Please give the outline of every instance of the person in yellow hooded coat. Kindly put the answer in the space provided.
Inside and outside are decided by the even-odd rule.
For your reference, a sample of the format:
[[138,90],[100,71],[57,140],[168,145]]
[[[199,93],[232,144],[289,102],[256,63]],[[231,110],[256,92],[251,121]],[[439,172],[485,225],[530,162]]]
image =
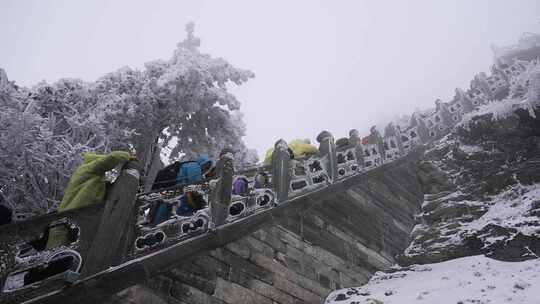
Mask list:
[[[130,153],[123,151],[115,151],[107,155],[103,155],[91,153],[83,153],[83,162],[74,172],[64,192],[63,198],[58,209],[58,212],[81,208],[92,204],[104,202],[106,193],[105,172],[114,169],[116,166],[133,158]],[[50,228],[47,245],[47,249],[53,248],[68,243],[68,231],[62,226],[55,226]]]
[[[302,159],[319,153],[318,149],[310,143],[309,139],[303,139],[305,140],[297,139],[289,141],[288,146],[293,152],[294,159]],[[270,148],[272,149],[267,150],[263,165],[267,166],[271,165],[274,148]]]

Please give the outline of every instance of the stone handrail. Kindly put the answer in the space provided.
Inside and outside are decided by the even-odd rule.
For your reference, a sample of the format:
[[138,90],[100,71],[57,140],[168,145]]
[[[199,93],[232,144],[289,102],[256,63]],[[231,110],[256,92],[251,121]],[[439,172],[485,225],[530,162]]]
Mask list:
[[[195,185],[209,200],[209,207],[197,212],[190,218],[173,216],[162,223],[153,226],[141,220],[149,206],[169,195],[174,199],[183,193],[183,185],[137,195],[139,167],[136,163],[129,163],[112,187],[104,204],[95,204],[90,207],[40,217],[0,228],[0,241],[3,245],[0,251],[0,261],[4,262],[1,270],[0,283],[3,287],[0,299],[17,302],[23,299],[30,299],[63,287],[67,281],[75,281],[92,275],[113,266],[122,264],[206,233],[209,228],[214,229],[225,224],[230,225],[239,220],[275,207],[298,196],[315,192],[340,178],[338,171],[344,164],[338,164],[338,152],[331,134],[325,130],[318,137],[320,154],[305,160],[291,160],[285,140],[276,141],[271,167],[255,167],[236,175],[247,175],[251,180],[254,174],[263,173],[272,178],[268,188],[254,189],[250,184],[250,192],[244,196],[230,195],[234,176],[232,155],[224,153],[217,164],[217,178],[213,181],[206,180]],[[73,231],[74,236],[70,243],[56,248],[34,248],[36,243],[46,241],[48,227],[60,220]],[[26,285],[27,273],[54,263],[53,257],[68,258],[75,264],[59,273],[35,282],[31,281]],[[22,277],[24,282],[13,282],[14,274]],[[354,171],[361,171],[358,162],[354,159]],[[66,272],[81,275],[66,279]],[[154,194],[155,200],[149,199]]]
[[[140,168],[136,162],[129,162],[124,167],[120,175],[111,187],[104,203],[95,203],[83,208],[42,216],[0,227],[0,283],[1,287],[0,302],[15,303],[55,290],[65,285],[66,281],[64,275],[80,273],[84,275],[92,274],[115,264],[120,264],[129,251],[132,234],[132,211],[138,186]],[[67,233],[67,241],[55,248],[47,248],[49,230],[54,226],[61,228]],[[70,279],[77,279],[80,275],[76,275]]]
[[[0,261],[7,261],[1,270],[0,283],[3,287],[0,296],[2,302],[20,302],[32,299],[41,299],[40,295],[62,293],[67,284],[95,280],[96,273],[101,273],[111,267],[128,267],[134,261],[146,258],[200,237],[211,237],[212,232],[244,223],[251,218],[264,218],[263,214],[271,214],[281,206],[289,205],[300,198],[306,198],[341,180],[375,167],[364,168],[360,141],[357,131],[352,130],[347,145],[337,146],[331,133],[325,130],[318,135],[319,153],[304,159],[291,159],[286,141],[280,139],[275,143],[271,167],[256,167],[235,173],[232,154],[223,152],[216,165],[216,177],[212,180],[205,180],[191,185],[182,185],[136,194],[138,187],[138,176],[139,169],[136,163],[130,163],[114,184],[104,204],[96,204],[91,207],[46,216],[0,228],[0,240],[6,249],[0,251]],[[28,254],[24,257],[20,248],[30,248],[35,240],[46,236],[47,227],[60,219],[77,230],[75,239],[69,244]],[[190,217],[173,215],[172,207],[188,186],[190,190],[199,192],[208,202],[209,207],[197,211]],[[26,283],[25,271],[32,271],[56,263],[51,257],[60,257],[78,264],[39,281]],[[243,195],[232,195],[231,190],[235,176],[245,176],[249,181],[249,191]],[[170,209],[167,219],[158,223],[152,223],[151,214],[159,203]],[[257,174],[263,174],[270,179],[269,183],[256,189],[253,184]],[[15,274],[23,277],[25,282],[16,284],[12,282]],[[18,232],[8,237],[6,232],[13,230]]]

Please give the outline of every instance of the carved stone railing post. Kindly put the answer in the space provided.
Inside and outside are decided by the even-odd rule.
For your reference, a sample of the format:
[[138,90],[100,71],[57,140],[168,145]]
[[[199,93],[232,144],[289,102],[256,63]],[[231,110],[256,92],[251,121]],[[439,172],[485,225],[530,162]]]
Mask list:
[[338,178],[337,165],[336,148],[335,144],[334,139],[331,133],[327,131],[323,131],[317,136],[317,140],[319,143],[319,151],[322,158],[327,157],[326,168],[325,168],[328,174],[331,181],[333,182]]
[[360,135],[358,131],[359,130],[353,129],[349,131],[349,140],[352,146],[354,147],[355,151],[355,157],[360,170],[364,168],[363,159],[363,154]]
[[210,198],[210,214],[211,218],[210,223],[210,228],[214,228],[224,224],[229,214],[229,208],[231,200],[232,188],[234,172],[234,157],[231,149],[225,148],[220,154],[220,158],[216,164],[216,175],[217,179],[213,182]]
[[276,195],[276,199],[277,203],[286,201],[288,198],[289,187],[291,178],[289,169],[290,155],[288,150],[288,146],[285,140],[281,139],[276,142],[274,146],[274,150],[272,156],[272,179]]
[[111,187],[105,200],[105,206],[97,232],[84,262],[81,274],[84,277],[91,275],[121,262],[122,257],[126,254],[127,243],[130,235],[133,231],[132,220],[140,178],[141,166],[138,161],[129,161],[123,168],[119,176]]

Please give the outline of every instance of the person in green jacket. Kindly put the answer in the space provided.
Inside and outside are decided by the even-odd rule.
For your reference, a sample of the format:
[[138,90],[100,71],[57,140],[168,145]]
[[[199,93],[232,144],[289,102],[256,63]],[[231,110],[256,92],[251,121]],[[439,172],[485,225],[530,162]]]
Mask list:
[[[133,158],[130,153],[123,151],[115,151],[107,155],[103,155],[91,153],[83,153],[83,162],[74,172],[64,192],[63,198],[58,209],[58,212],[81,208],[92,204],[104,202],[106,193],[105,172],[114,169],[116,166]],[[57,247],[68,243],[68,231],[63,225],[50,227],[47,245],[47,249]]]
[[[303,139],[305,140],[298,139],[294,139],[287,144],[289,148],[293,153],[294,159],[303,159],[309,157],[309,156],[318,154],[319,150],[315,146],[311,145],[309,139]],[[264,166],[268,166],[271,165],[274,148],[270,148],[266,153],[264,162]]]

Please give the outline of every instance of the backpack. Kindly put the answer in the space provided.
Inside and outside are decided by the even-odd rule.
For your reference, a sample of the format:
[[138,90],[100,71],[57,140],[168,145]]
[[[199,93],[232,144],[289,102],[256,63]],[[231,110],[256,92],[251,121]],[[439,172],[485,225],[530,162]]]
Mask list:
[[176,183],[177,175],[182,163],[177,161],[167,166],[159,171],[153,184],[152,190],[163,188],[173,187]]
[[176,186],[174,185],[178,184],[189,184],[198,182],[203,179],[200,165],[195,161],[191,160],[180,162],[176,161],[159,171],[152,187],[152,190],[154,190]]
[[180,167],[177,176],[176,180],[177,184],[191,184],[199,182],[203,180],[202,170],[200,164],[195,161],[188,161],[180,163]]
[[233,184],[232,194],[239,195],[243,196],[247,194],[249,190],[248,187],[248,182],[246,178],[244,177],[237,177]]

